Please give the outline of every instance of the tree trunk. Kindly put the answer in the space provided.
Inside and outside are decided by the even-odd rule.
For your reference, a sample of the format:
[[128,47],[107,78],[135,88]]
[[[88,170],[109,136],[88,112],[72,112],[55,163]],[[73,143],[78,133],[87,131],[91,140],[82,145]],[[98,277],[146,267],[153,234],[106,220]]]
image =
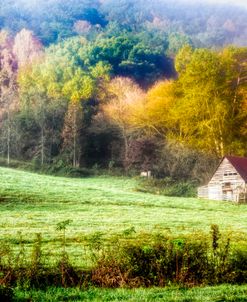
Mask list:
[[9,166],[10,162],[10,133],[11,135],[10,126],[10,113],[8,108],[7,115],[7,163]]
[[41,131],[41,165],[45,164],[44,163],[44,128],[42,124]]
[[77,130],[76,127],[76,110],[74,106],[73,113],[73,167],[76,167],[76,141]]
[[123,132],[124,148],[124,168],[126,172],[127,170],[128,154],[129,150],[129,146],[128,137],[126,132],[124,128]]

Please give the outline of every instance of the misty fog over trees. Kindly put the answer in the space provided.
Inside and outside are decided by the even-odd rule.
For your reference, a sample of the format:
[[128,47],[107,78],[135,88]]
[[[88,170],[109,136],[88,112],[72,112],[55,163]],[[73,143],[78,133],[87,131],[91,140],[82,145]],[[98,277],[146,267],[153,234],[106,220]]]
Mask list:
[[[24,28],[31,30],[42,42],[46,46],[52,43],[80,34],[91,33],[94,31],[94,35],[113,25],[129,31],[140,32],[149,29],[154,29],[159,30],[170,37],[171,49],[176,50],[176,44],[182,43],[187,39],[192,42],[195,47],[216,47],[225,45],[231,43],[241,46],[246,46],[246,41],[247,31],[246,27],[247,23],[246,19],[247,11],[241,7],[230,5],[232,4],[214,4],[201,1],[195,1],[191,3],[190,1],[156,0],[148,2],[143,0],[120,0],[116,1],[112,0],[77,0],[73,1],[51,0],[44,1],[26,0],[2,0],[0,6],[0,27],[5,29],[15,34]],[[89,22],[88,26],[80,21]]]

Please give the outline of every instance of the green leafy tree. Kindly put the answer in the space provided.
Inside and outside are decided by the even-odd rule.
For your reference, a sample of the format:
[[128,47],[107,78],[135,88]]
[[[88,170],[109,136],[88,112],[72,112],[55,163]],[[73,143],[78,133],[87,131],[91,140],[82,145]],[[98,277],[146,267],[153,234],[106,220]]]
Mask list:
[[99,61],[106,62],[112,66],[112,71],[114,75],[119,76],[131,77],[139,83],[143,85],[148,85],[163,76],[171,76],[171,64],[165,54],[167,47],[166,35],[162,38],[157,32],[152,32],[136,34],[124,32],[117,36],[99,36],[95,42],[90,43],[87,52],[87,56],[90,64],[94,65]]
[[[32,103],[35,108],[33,112],[37,111],[37,115],[41,130],[41,142],[43,142],[43,128],[45,117],[49,114],[46,111],[52,103],[64,100],[67,102],[67,113],[65,114],[63,130],[61,134],[63,141],[63,151],[67,154],[74,166],[78,166],[81,152],[81,147],[80,143],[81,139],[82,131],[85,125],[83,112],[89,100],[93,99],[97,100],[101,98],[101,94],[105,83],[109,80],[110,66],[102,62],[98,62],[93,66],[89,65],[84,56],[84,48],[87,42],[81,38],[75,38],[52,47],[48,49],[45,56],[39,63],[22,69],[19,74],[19,81],[22,94],[23,103],[27,102]],[[40,153],[43,154],[42,148]]]

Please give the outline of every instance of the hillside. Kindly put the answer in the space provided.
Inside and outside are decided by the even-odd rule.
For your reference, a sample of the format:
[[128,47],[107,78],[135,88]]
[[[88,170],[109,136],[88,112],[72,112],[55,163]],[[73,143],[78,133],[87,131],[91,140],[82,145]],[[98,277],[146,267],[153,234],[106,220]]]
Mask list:
[[68,241],[75,252],[84,236],[89,236],[96,233],[102,233],[103,238],[109,238],[117,234],[121,236],[125,230],[133,228],[137,235],[143,233],[159,233],[175,235],[187,234],[200,231],[208,233],[212,224],[218,224],[221,230],[230,234],[240,244],[247,232],[247,214],[245,205],[237,206],[231,203],[200,200],[191,198],[176,198],[135,192],[136,180],[128,178],[96,177],[81,179],[64,178],[41,175],[4,168],[0,168],[0,195],[1,199],[0,208],[0,218],[1,224],[0,237],[5,242],[13,242],[18,241],[18,232],[22,233],[23,237],[31,243],[35,238],[34,233],[41,233],[47,248],[51,249],[59,233],[55,231],[57,223],[71,218],[72,222],[68,229]]

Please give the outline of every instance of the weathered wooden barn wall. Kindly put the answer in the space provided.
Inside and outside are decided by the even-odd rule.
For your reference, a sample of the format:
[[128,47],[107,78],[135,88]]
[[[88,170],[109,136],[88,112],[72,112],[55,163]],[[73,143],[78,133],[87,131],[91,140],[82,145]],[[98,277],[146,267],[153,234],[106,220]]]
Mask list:
[[237,201],[238,196],[240,192],[240,191],[244,190],[245,186],[245,182],[243,179],[227,158],[224,158],[224,159],[213,176],[208,185],[208,198],[214,200],[228,200]]
[[207,199],[208,197],[208,186],[203,186],[198,188],[198,192],[196,193],[198,193],[198,197],[200,198],[204,198]]
[[225,157],[217,169],[207,186],[205,186],[198,188],[198,198],[205,198],[213,200],[226,200],[238,202],[243,202],[247,201],[247,188],[245,180],[241,176],[229,160]]

